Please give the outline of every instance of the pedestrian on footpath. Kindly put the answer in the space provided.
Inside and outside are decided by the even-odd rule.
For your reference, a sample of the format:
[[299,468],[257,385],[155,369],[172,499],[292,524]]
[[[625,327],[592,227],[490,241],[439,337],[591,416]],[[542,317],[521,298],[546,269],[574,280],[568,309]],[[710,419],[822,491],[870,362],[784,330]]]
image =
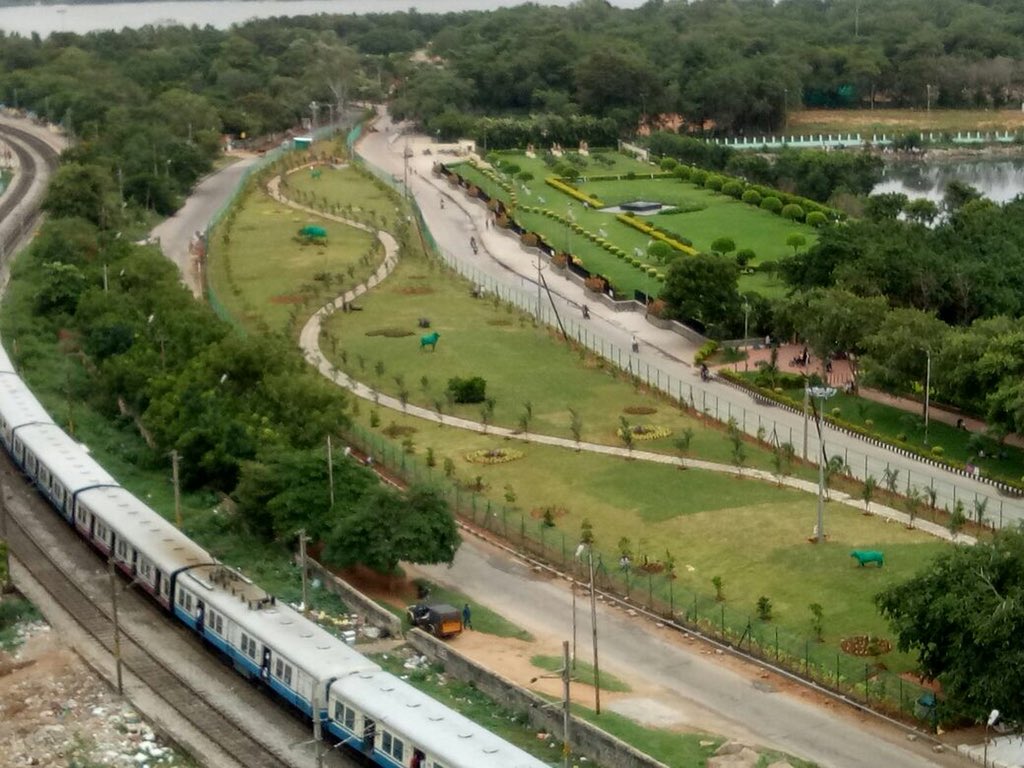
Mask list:
[[472,623],[471,612],[470,607],[467,601],[464,605],[462,612],[463,625],[464,629],[473,629]]

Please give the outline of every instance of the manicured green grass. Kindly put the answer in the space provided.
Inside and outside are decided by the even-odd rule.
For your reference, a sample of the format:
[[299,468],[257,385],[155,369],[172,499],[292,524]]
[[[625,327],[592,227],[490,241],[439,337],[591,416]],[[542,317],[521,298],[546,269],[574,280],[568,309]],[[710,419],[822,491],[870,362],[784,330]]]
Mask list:
[[317,169],[320,173],[319,178],[315,178],[309,169],[299,170],[287,177],[290,192],[296,199],[303,193],[314,196],[321,205],[326,201],[332,206],[337,206],[339,215],[365,220],[371,215],[379,223],[383,220],[385,229],[392,225],[399,211],[393,196],[380,187],[367,183],[367,179],[356,169],[349,166],[336,168],[322,166]]
[[[803,649],[803,639],[812,637],[810,603],[819,602],[825,610],[825,645],[811,645],[815,652],[834,661],[840,639],[851,634],[889,635],[889,628],[875,610],[872,597],[882,588],[912,576],[950,546],[925,534],[861,514],[857,509],[831,503],[826,506],[827,545],[821,547],[808,543],[816,518],[815,496],[758,481],[698,470],[680,471],[671,467],[500,439],[421,423],[409,417],[397,416],[394,424],[413,427],[413,454],[404,454],[398,445],[384,458],[390,464],[419,467],[420,478],[442,479],[445,458],[453,461],[453,479],[461,484],[460,504],[475,521],[517,542],[522,536],[543,544],[549,559],[570,567],[583,520],[590,520],[596,537],[600,578],[618,578],[619,588],[628,588],[637,602],[646,603],[650,594],[679,611],[691,611],[718,626],[724,606],[726,625],[739,634],[752,619],[757,639],[768,642],[779,627],[781,649]],[[468,463],[464,455],[480,448],[513,448],[524,453],[520,460],[491,466]],[[674,557],[677,577],[671,584],[661,575],[649,577],[638,568],[645,558],[661,561]],[[849,555],[851,549],[881,549],[887,557],[884,569],[859,568]],[[617,570],[620,539],[628,538],[635,568],[626,580]],[[762,594],[770,598],[775,609],[772,623],[757,622],[756,601]],[[884,658],[890,669],[912,669],[912,659],[894,653]],[[725,604],[716,604],[711,579],[718,574],[725,580]],[[541,520],[546,507],[555,510],[554,528],[545,528]],[[470,489],[478,478],[482,491],[470,510]],[[436,467],[428,471],[423,462],[428,448],[432,449]],[[371,407],[364,403],[357,417],[364,425]],[[510,488],[515,500],[509,504],[501,499]]]
[[[792,249],[785,242],[795,232],[804,236],[809,247],[817,238],[812,228],[747,205],[730,197],[673,179],[649,179],[649,173],[658,169],[624,157],[627,168],[616,171],[582,169],[582,175],[634,171],[638,177],[630,180],[578,182],[578,187],[610,206],[641,199],[679,206],[688,212],[650,216],[644,220],[688,238],[698,250],[709,251],[713,240],[725,236],[732,237],[738,249],[752,249],[756,255],[751,264],[778,260],[790,254]],[[536,174],[531,182],[514,181],[520,205],[544,208],[573,220],[586,230],[604,238],[632,255],[640,252],[645,269],[634,267],[568,227],[543,215],[518,208],[514,214],[519,223],[542,236],[553,247],[572,252],[588,270],[606,277],[617,291],[629,294],[638,289],[656,297],[663,284],[647,273],[646,268],[653,268],[664,274],[666,266],[655,262],[645,254],[651,238],[643,233],[618,221],[615,214],[585,207],[569,196],[545,184],[542,175]],[[508,192],[468,164],[460,164],[454,169],[477,184],[489,194],[508,202]],[[773,295],[781,295],[780,287],[765,280],[744,279],[743,289]],[[532,172],[540,161],[513,155],[504,155],[508,160]]]
[[[572,668],[571,675],[573,681],[593,687],[595,680],[595,675],[593,666],[581,660],[577,659]],[[555,673],[561,673],[563,662],[562,657],[558,656],[534,655],[530,660],[531,664],[545,671]],[[631,692],[632,688],[625,682],[606,672],[601,672],[600,685],[601,690],[612,692]]]
[[[688,428],[694,432],[689,455],[729,463],[732,448],[719,426],[709,427],[668,400],[638,389],[606,361],[571,349],[547,328],[535,328],[530,317],[508,307],[470,297],[468,282],[416,258],[402,261],[386,283],[358,300],[363,312],[333,314],[326,323],[322,349],[341,370],[395,397],[404,389],[409,403],[435,410],[439,403],[443,413],[481,421],[482,405],[448,405],[445,393],[450,378],[480,376],[487,380],[487,395],[495,401],[489,423],[517,429],[528,401],[533,408],[527,431],[572,438],[570,406],[581,415],[583,440],[622,446],[618,431],[622,417],[634,425],[649,424],[667,427],[673,434],[657,440],[635,442],[636,449],[673,453],[673,441]],[[418,318],[426,317],[441,337],[434,351],[420,349]],[[766,449],[748,445],[749,465],[769,469],[771,456]],[[653,408],[656,412],[645,415],[626,414],[625,408]],[[376,335],[386,329],[408,336]],[[392,415],[382,413],[385,425]]]
[[531,642],[535,639],[530,633],[514,624],[484,605],[474,602],[466,595],[460,591],[444,587],[425,580],[416,581],[429,587],[430,591],[428,601],[434,603],[447,603],[461,610],[463,605],[469,603],[471,607],[471,615],[472,631],[503,637],[513,638]]
[[[358,284],[377,268],[382,257],[380,246],[371,234],[342,224],[297,211],[272,200],[261,190],[249,195],[232,223],[224,222],[216,231],[209,264],[209,280],[218,298],[235,319],[252,331],[262,327],[275,331],[286,330],[297,315],[307,316],[317,304],[338,294],[342,286]],[[297,231],[308,224],[324,227],[327,232],[327,244],[302,244],[296,240]]]

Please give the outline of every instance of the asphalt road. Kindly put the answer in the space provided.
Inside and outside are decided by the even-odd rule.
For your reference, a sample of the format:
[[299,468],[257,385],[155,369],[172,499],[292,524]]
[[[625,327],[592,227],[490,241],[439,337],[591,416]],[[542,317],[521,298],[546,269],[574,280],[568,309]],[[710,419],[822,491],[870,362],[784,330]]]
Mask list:
[[[606,357],[632,370],[674,396],[682,396],[723,422],[732,416],[747,433],[757,434],[759,427],[802,452],[805,426],[803,416],[777,407],[759,404],[743,393],[719,381],[702,383],[690,362],[697,346],[673,332],[650,325],[639,312],[615,312],[586,297],[582,287],[548,271],[544,274],[560,316],[570,327],[582,328],[592,348],[603,350]],[[462,263],[463,274],[478,275],[478,282],[492,281],[532,297],[536,295],[537,260],[521,248],[517,237],[485,225],[486,209],[429,172],[433,161],[451,162],[459,158],[445,153],[453,145],[439,145],[424,137],[406,136],[385,114],[378,123],[379,131],[367,134],[356,149],[364,159],[400,180],[406,175],[406,152],[408,148],[408,182],[434,238],[449,259]],[[970,516],[976,499],[987,499],[986,518],[1000,524],[1024,521],[1024,501],[1002,495],[992,486],[825,427],[826,455],[842,455],[854,475],[862,479],[870,473],[881,483],[887,468],[898,471],[897,489],[935,487],[939,509],[963,501]],[[807,435],[808,457],[812,460],[821,453],[818,438],[812,423]],[[543,203],[554,193],[535,183],[530,201]],[[480,245],[480,252],[475,256],[468,246],[471,235]],[[592,317],[583,321],[580,307],[588,303]],[[639,354],[628,351],[633,337],[639,341]]]
[[248,168],[259,159],[254,156],[240,158],[229,166],[202,179],[196,186],[182,208],[172,217],[167,219],[152,230],[151,237],[157,239],[164,255],[178,266],[183,281],[196,297],[201,297],[203,290],[203,277],[198,271],[196,261],[190,256],[189,245],[197,232],[206,230],[211,218],[227,201]]

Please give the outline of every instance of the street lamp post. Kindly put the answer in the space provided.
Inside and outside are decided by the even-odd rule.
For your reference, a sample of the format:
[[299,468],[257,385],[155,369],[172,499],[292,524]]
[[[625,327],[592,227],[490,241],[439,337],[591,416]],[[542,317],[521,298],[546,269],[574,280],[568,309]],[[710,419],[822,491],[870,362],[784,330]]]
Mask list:
[[316,120],[317,116],[318,102],[314,100],[310,102],[311,120],[311,133],[315,134],[316,128]]
[[567,233],[566,244],[567,268],[568,266],[568,262],[572,260],[571,247],[572,225],[574,222],[572,210],[572,203],[568,203],[567,206],[566,233]]
[[929,442],[928,436],[929,424],[930,388],[931,364],[930,349],[926,351],[926,374],[924,408],[924,444],[927,446]]
[[[751,307],[748,300],[745,296],[743,305],[744,317],[744,323],[743,344],[744,348],[748,346],[749,331],[749,315]],[[745,371],[748,370],[749,355],[745,359]]]
[[805,395],[811,398],[818,398],[818,407],[816,417],[820,449],[820,454],[818,459],[819,469],[817,516],[817,522],[815,535],[816,543],[824,543],[825,538],[823,521],[824,515],[825,466],[826,456],[822,425],[822,414],[825,400],[833,396],[837,391],[831,387],[808,387],[805,391]]

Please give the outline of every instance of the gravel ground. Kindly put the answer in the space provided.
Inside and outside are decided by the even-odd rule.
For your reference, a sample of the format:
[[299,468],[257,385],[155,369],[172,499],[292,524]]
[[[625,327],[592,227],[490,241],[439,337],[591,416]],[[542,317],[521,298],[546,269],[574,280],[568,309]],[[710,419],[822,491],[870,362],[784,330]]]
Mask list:
[[44,622],[34,622],[19,627],[20,646],[12,653],[0,652],[0,764],[3,768],[27,766],[78,768],[105,766],[112,768],[190,768],[196,764],[191,759],[156,735],[135,710],[90,669]]

